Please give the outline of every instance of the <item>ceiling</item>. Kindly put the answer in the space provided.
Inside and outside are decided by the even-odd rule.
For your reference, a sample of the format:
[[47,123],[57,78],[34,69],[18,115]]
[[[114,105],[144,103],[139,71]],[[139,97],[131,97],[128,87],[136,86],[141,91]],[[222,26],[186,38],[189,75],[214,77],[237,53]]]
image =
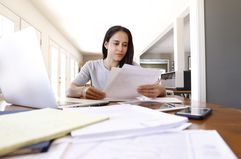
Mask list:
[[[174,53],[174,41],[173,28],[171,27],[165,34],[152,45],[148,48],[146,50],[144,53],[152,54],[169,53]],[[186,52],[190,52],[190,28],[189,13],[184,19],[184,51]]]
[[157,52],[156,50],[166,49],[173,45],[173,39],[172,34],[164,40],[159,40],[156,44],[152,44],[165,29],[169,25],[172,23],[176,15],[188,5],[188,0],[123,0],[119,1],[115,0],[30,0],[33,4],[62,34],[78,49],[83,53],[101,53],[102,41],[108,28],[114,25],[121,25],[129,28],[132,33],[135,50],[135,55],[141,55],[144,51],[149,49],[150,52]]

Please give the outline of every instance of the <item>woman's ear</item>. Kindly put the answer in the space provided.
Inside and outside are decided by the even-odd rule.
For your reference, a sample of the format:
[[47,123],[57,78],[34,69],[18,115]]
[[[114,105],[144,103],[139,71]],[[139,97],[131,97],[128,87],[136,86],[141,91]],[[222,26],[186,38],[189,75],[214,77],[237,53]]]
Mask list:
[[109,42],[105,41],[104,46],[107,50],[108,48],[108,43]]

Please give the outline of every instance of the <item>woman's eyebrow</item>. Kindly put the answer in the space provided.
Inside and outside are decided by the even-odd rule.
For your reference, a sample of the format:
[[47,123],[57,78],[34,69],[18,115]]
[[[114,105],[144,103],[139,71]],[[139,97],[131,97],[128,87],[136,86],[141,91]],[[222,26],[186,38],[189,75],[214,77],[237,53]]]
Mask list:
[[[116,42],[120,43],[120,41],[118,40],[112,40],[112,42]],[[124,44],[128,44],[128,42],[121,42]]]

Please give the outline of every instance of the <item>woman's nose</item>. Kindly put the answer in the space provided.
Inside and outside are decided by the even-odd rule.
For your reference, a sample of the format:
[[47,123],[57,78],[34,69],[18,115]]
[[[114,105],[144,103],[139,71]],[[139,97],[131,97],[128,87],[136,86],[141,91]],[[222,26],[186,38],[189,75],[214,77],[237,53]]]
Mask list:
[[118,50],[121,51],[122,51],[123,47],[122,45],[118,45]]

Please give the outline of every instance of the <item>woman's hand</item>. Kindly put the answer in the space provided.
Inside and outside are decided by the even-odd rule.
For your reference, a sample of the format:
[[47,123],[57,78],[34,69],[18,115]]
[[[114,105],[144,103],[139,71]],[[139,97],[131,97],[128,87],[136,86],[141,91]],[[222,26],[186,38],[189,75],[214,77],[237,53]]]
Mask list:
[[137,88],[138,93],[150,98],[155,98],[159,96],[166,96],[166,92],[165,88],[160,85],[161,84],[151,84],[147,85],[142,85]]
[[69,88],[66,92],[66,96],[69,97],[75,98],[79,98],[96,99],[97,100],[105,98],[105,93],[93,87],[80,86],[73,83],[72,82]]
[[93,87],[86,87],[84,90],[83,97],[87,99],[92,99],[99,100],[105,98],[106,96],[105,92],[103,92]]

